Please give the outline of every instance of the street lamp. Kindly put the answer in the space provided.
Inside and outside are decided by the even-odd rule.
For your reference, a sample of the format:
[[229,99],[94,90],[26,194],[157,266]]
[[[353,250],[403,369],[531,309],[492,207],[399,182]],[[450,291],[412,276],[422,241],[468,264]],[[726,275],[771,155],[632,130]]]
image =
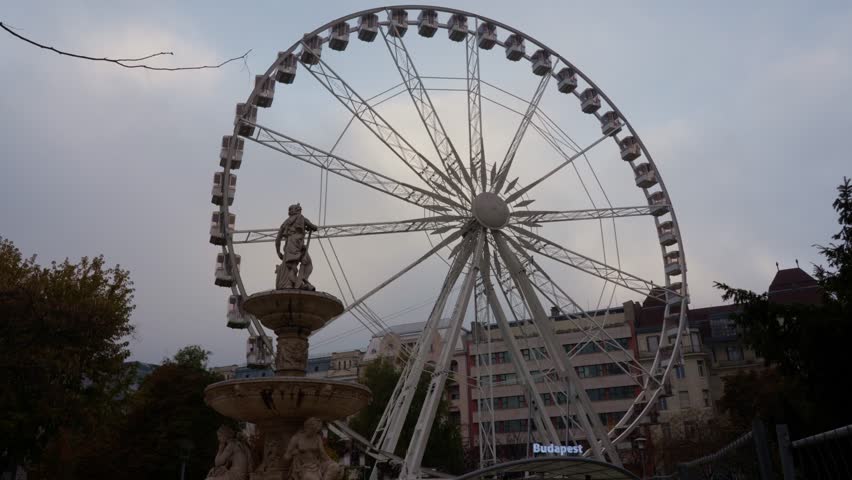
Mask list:
[[640,436],[633,439],[635,447],[639,452],[640,456],[641,470],[641,479],[645,480],[645,451],[647,440],[645,437]]
[[181,473],[180,480],[185,480],[185,470],[186,464],[190,457],[190,454],[194,447],[194,443],[189,439],[183,438],[178,441],[179,453],[181,461]]

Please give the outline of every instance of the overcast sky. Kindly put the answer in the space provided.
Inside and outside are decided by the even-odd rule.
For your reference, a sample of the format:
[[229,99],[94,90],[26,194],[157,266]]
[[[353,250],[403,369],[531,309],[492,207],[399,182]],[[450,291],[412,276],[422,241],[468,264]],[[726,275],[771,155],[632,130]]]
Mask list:
[[[100,254],[130,270],[136,286],[132,358],[155,363],[187,344],[200,344],[213,352],[212,364],[244,363],[245,333],[225,328],[226,290],[213,285],[213,262],[217,249],[208,243],[211,179],[218,166],[218,142],[232,127],[234,105],[249,96],[254,77],[303,34],[331,20],[374,4],[367,2],[28,2],[5,5],[0,20],[36,41],[93,56],[134,57],[167,50],[175,53],[157,65],[212,64],[252,49],[246,64],[234,63],[217,70],[172,73],[131,70],[64,57],[30,46],[0,31],[0,111],[5,122],[0,133],[0,234],[43,262]],[[578,66],[608,94],[643,138],[662,173],[680,222],[686,251],[693,308],[720,303],[713,280],[764,291],[777,267],[792,267],[796,258],[808,272],[818,259],[812,244],[825,243],[837,227],[831,204],[843,175],[852,176],[849,145],[852,69],[852,8],[848,2],[729,2],[686,5],[682,2],[466,2],[453,5],[509,24],[537,38]],[[288,205],[300,200],[308,217],[317,220],[319,172],[251,144],[239,176],[235,206],[238,228],[278,226]],[[279,85],[273,108],[261,112],[259,122],[329,149],[350,117],[303,69],[292,87]],[[338,240],[335,245],[356,294],[363,293],[429,249],[425,234],[409,234],[395,238]],[[574,171],[545,185],[533,208],[587,209],[578,178],[590,179],[593,167],[613,204],[638,205],[644,200],[612,144]],[[422,320],[447,268],[433,258],[370,305],[392,324]],[[423,212],[340,180],[330,180],[328,224],[421,217]],[[354,38],[347,52],[322,55],[367,97],[399,82],[381,39],[367,46]],[[662,265],[650,218],[619,223],[620,255],[626,269],[662,282]],[[443,31],[428,41],[411,32],[406,38],[422,75],[464,76],[464,47],[447,40]],[[363,127],[347,134],[336,152],[406,181],[412,176]],[[526,64],[510,64],[498,48],[483,55],[483,79],[528,99],[538,83]],[[543,106],[581,145],[596,139],[597,123],[550,87]],[[312,354],[365,347],[369,334],[350,316],[312,338]],[[433,99],[460,152],[468,151],[464,93],[435,91]],[[484,107],[486,147],[492,161],[500,158],[517,124],[517,116],[491,105]],[[246,286],[253,291],[272,287],[274,258],[270,243],[242,249]],[[599,226],[571,224],[542,231],[563,244],[601,259]],[[404,95],[384,104],[380,111],[419,148],[433,155]],[[542,142],[530,134],[519,153],[518,175],[529,181],[558,161]],[[315,285],[338,295],[323,255],[314,245]],[[596,289],[561,273],[585,306],[598,306]],[[610,304],[639,297],[619,291]],[[605,227],[604,240],[611,245],[614,232]]]

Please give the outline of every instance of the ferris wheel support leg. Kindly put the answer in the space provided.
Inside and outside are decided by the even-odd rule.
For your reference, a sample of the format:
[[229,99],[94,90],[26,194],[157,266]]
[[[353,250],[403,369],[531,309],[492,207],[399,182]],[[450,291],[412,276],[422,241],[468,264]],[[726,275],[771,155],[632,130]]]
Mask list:
[[498,300],[490,278],[487,250],[481,259],[481,276],[488,301],[500,330],[502,338],[509,347],[510,357],[519,376],[519,382],[531,401],[538,407],[534,409],[533,419],[539,432],[543,432],[550,442],[560,444],[560,438],[544,409],[544,404],[540,395],[535,386],[535,381],[524,362],[523,355],[507,318]]
[[[484,373],[489,380],[483,389],[483,382],[476,382],[476,389],[480,399],[487,398],[486,402],[479,402],[477,408],[479,423],[477,435],[479,442],[479,467],[483,468],[497,463],[494,422],[492,369],[490,361],[479,365],[478,377],[482,377],[483,371],[481,367],[485,366]],[[484,283],[481,279],[483,270],[480,266],[480,283],[476,286],[475,297],[475,317],[472,332],[477,355],[481,355],[483,347],[489,359],[492,351],[491,336],[487,332],[491,325],[490,308],[488,302]],[[484,255],[487,256],[487,243],[484,247]],[[476,361],[471,364],[477,365]]]
[[621,461],[616,450],[610,442],[608,435],[599,418],[592,408],[590,400],[580,381],[579,377],[570,360],[562,347],[556,340],[556,335],[551,320],[546,313],[537,296],[531,283],[527,277],[520,261],[510,249],[502,233],[496,231],[493,236],[499,253],[523,297],[532,316],[542,334],[542,340],[553,361],[560,378],[568,384],[572,398],[578,410],[578,420],[587,435],[587,439],[595,457],[600,460],[606,461],[605,452],[609,458],[609,462],[621,467]]
[[[384,425],[380,424],[374,436],[379,449],[388,452],[394,452],[396,448],[409,409],[427,359],[432,340],[437,332],[443,311],[449,296],[458,278],[471,255],[473,247],[473,240],[481,234],[472,232],[465,240],[465,244],[453,262],[422,334],[414,348],[414,355],[409,358],[405,369],[398,381],[394,396],[391,400],[383,417]],[[370,476],[371,480],[378,480],[378,465],[373,468]]]
[[440,356],[430,383],[427,388],[426,395],[411,438],[400,478],[405,479],[415,479],[420,469],[420,465],[425,452],[431,429],[439,404],[444,395],[444,389],[450,365],[460,334],[461,328],[473,290],[479,268],[478,262],[485,242],[484,232],[477,234],[476,244],[473,252],[471,265],[462,284],[461,290],[456,300],[451,320],[446,333],[440,340]]

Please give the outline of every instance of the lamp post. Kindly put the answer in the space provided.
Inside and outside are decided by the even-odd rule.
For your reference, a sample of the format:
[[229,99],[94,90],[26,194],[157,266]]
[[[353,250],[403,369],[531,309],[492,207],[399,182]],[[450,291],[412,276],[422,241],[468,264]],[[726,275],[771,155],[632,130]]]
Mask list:
[[185,480],[185,470],[186,464],[190,457],[190,454],[194,446],[193,442],[190,439],[183,438],[178,441],[179,452],[181,461],[181,471],[180,480]]
[[646,475],[645,468],[645,451],[647,440],[645,437],[640,436],[633,439],[635,448],[639,451],[641,467],[641,476],[640,478],[644,480]]

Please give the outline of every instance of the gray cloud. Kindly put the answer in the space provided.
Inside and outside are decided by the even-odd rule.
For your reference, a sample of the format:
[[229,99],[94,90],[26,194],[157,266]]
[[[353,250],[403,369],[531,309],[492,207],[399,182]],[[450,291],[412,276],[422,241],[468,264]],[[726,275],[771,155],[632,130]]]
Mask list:
[[[848,25],[852,17],[848,5],[753,5],[692,11],[678,4],[623,5],[616,9],[551,2],[520,10],[511,2],[466,2],[462,7],[512,23],[560,51],[599,83],[622,109],[650,146],[674,201],[686,241],[693,303],[700,306],[718,302],[710,282],[720,280],[755,289],[766,288],[777,260],[785,266],[819,260],[810,244],[824,242],[836,228],[830,207],[834,186],[851,171],[845,157],[852,47]],[[224,328],[226,291],[212,286],[214,248],[207,243],[210,181],[217,167],[218,139],[230,130],[234,104],[248,96],[253,78],[238,65],[204,73],[160,74],[131,71],[58,57],[5,37],[0,40],[3,128],[1,135],[3,174],[0,178],[0,234],[45,260],[100,254],[130,269],[137,286],[135,358],[153,362],[187,344],[198,343],[214,351],[214,364],[242,362],[244,335]],[[97,6],[97,16],[63,4],[11,6],[3,19],[37,39],[72,49],[123,55],[175,49],[175,63],[207,63],[255,48],[248,64],[253,74],[265,69],[278,52],[315,25],[370,4],[326,3],[307,10],[270,2],[249,9],[167,2],[135,11],[109,4]],[[319,179],[316,171],[252,147],[239,176],[235,207],[238,227],[277,226],[289,202],[301,200],[310,217],[316,213]],[[327,148],[349,117],[302,72],[292,88],[279,86],[274,107],[261,119]],[[412,234],[393,240],[335,242],[357,295],[430,248],[424,234]],[[329,223],[406,218],[423,213],[332,178]],[[347,54],[327,54],[366,93],[376,93],[397,81],[389,64],[372,69],[388,55],[381,44],[366,46],[354,40]],[[436,296],[445,265],[434,259],[370,304],[381,314],[387,315]],[[625,222],[621,244],[625,265],[659,279],[660,260],[647,224]],[[341,143],[340,152],[402,178],[412,177],[363,130],[355,130]],[[463,48],[442,38],[426,41],[412,37],[425,70],[462,75]],[[589,156],[612,199],[634,204],[641,199],[622,163],[609,153]],[[352,318],[345,318],[315,336],[316,352],[365,346],[366,335]],[[529,97],[536,82],[525,66],[506,66],[497,50],[489,53],[487,74],[514,92]],[[561,181],[544,185],[537,207],[585,205],[575,176],[567,172]],[[251,289],[267,288],[271,282],[271,245],[245,248],[244,270]],[[549,103],[547,109],[570,125],[579,142],[593,138],[596,126],[576,112],[576,105]],[[524,174],[530,176],[558,160],[532,135],[525,144]],[[464,139],[463,95],[435,96],[450,128]],[[489,150],[498,158],[514,127],[511,117],[490,109],[495,124],[485,128],[492,138]],[[597,230],[553,229],[567,245],[600,250]],[[383,111],[407,132],[417,128],[409,106],[401,98]],[[317,282],[334,290],[327,265],[316,250]],[[583,284],[578,296],[594,304],[600,286]],[[428,305],[390,322],[417,321],[429,312]],[[429,150],[421,134],[417,146]],[[620,291],[618,301],[633,297]]]

